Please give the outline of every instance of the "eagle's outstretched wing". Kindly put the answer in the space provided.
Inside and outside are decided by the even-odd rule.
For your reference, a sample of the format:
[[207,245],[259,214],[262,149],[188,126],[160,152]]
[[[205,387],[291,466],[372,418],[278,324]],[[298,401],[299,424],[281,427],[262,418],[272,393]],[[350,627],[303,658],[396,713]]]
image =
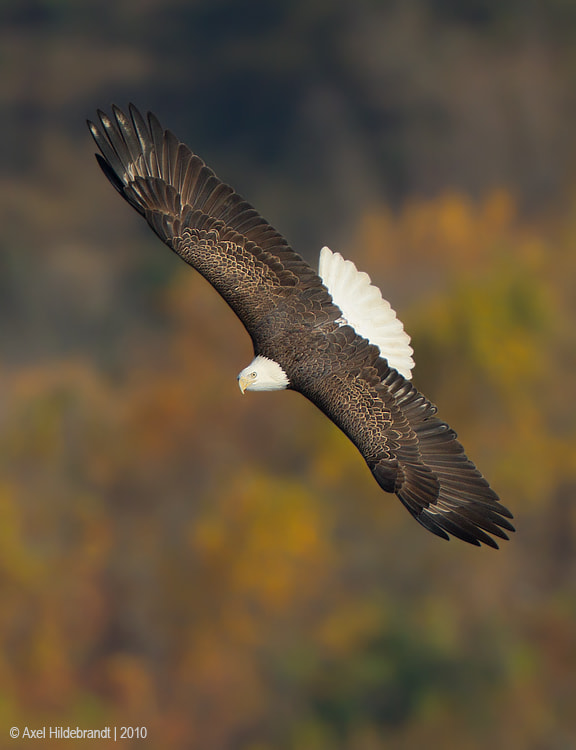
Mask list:
[[101,168],[117,190],[146,220],[163,241],[210,282],[238,315],[254,340],[266,316],[274,313],[281,301],[306,292],[304,299],[327,318],[335,319],[339,313],[317,274],[288,244],[284,238],[229,186],[220,181],[201,159],[169,131],[163,129],[154,115],[149,112],[147,120],[130,104],[128,116],[114,105],[112,118],[98,110],[99,125],[87,122],[101,154],[96,155]]
[[495,492],[467,456],[454,431],[436,416],[437,409],[404,378],[381,358],[375,348],[346,325],[328,336],[334,341],[328,350],[334,353],[327,378],[302,383],[298,389],[338,425],[359,449],[380,486],[387,492],[394,492],[419,523],[438,536],[448,539],[450,534],[477,546],[482,543],[495,548],[499,547],[490,534],[501,539],[509,539],[505,531],[515,531],[508,519],[513,516],[500,502]]

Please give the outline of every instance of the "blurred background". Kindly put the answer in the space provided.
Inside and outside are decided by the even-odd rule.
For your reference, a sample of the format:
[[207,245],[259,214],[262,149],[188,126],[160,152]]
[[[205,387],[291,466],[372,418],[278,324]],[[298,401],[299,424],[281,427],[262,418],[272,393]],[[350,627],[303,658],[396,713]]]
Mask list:
[[[576,747],[576,408],[574,399],[576,231],[576,3],[569,0],[245,0],[3,0],[0,9],[0,743],[9,746],[9,726],[147,726],[148,738],[117,744],[172,750],[372,750],[383,748],[566,750]],[[381,492],[354,447],[313,407],[294,393],[239,395],[235,374],[252,358],[249,338],[239,322],[205,281],[170,253],[107,183],[96,164],[85,118],[130,101],[156,115],[260,210],[313,265],[324,243],[370,273],[403,320],[416,348],[415,384],[433,400],[516,518],[517,534],[497,552],[433,538],[392,497]]]

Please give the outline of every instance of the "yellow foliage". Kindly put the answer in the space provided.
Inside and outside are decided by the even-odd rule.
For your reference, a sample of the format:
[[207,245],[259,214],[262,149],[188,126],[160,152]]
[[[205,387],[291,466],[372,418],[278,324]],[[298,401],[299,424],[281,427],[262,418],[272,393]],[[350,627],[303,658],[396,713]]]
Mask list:
[[475,272],[487,266],[500,252],[510,236],[515,234],[523,240],[525,229],[519,226],[514,199],[507,191],[496,190],[480,202],[474,203],[466,196],[456,193],[447,193],[435,199],[408,201],[396,215],[384,207],[374,208],[361,219],[357,238],[348,254],[362,267],[379,269],[383,265],[383,278],[396,277],[401,285],[400,272],[409,273],[411,282],[418,284],[429,276],[437,284],[438,272],[452,276],[467,272]]
[[138,715],[144,723],[152,718],[157,709],[157,702],[154,686],[150,678],[146,663],[136,657],[123,653],[107,658],[103,666],[104,678],[106,685],[118,707],[119,715],[133,716]]
[[508,193],[498,190],[477,203],[457,193],[408,203],[397,212],[374,206],[361,220],[351,257],[383,285],[413,337],[416,361],[415,384],[439,405],[439,413],[457,429],[468,452],[518,517],[518,535],[498,553],[440,542],[416,526],[393,498],[380,492],[354,448],[335,427],[291,393],[240,398],[234,376],[251,356],[249,341],[231,312],[197,274],[182,273],[162,298],[170,332],[158,356],[127,361],[112,380],[88,360],[61,360],[0,371],[2,395],[0,518],[0,679],[0,709],[5,726],[42,717],[47,723],[131,721],[151,726],[153,748],[286,747],[467,747],[528,747],[533,736],[542,744],[556,723],[574,729],[568,685],[574,672],[574,599],[569,569],[576,536],[576,519],[568,502],[576,482],[576,418],[573,400],[575,225],[528,226]]
[[338,609],[328,615],[321,625],[318,635],[323,645],[327,648],[328,652],[340,658],[345,658],[354,652],[362,642],[368,638],[373,637],[384,624],[382,617],[382,609],[379,602],[362,600],[356,601],[351,600],[346,608]]
[[229,485],[221,486],[207,517],[196,522],[190,532],[191,542],[201,555],[202,560],[207,569],[229,567],[229,584],[235,592],[253,601],[260,607],[276,612],[285,611],[299,601],[305,601],[316,588],[323,575],[330,555],[326,537],[327,529],[323,528],[320,517],[311,497],[300,484],[285,480],[275,480],[257,473],[244,472]]

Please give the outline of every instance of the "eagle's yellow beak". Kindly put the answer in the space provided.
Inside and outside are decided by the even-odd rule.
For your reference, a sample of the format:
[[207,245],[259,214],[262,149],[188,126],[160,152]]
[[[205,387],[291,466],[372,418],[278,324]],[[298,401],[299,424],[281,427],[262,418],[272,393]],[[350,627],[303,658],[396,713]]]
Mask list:
[[239,376],[238,379],[239,388],[240,388],[242,395],[245,391],[249,384],[249,378],[245,376]]

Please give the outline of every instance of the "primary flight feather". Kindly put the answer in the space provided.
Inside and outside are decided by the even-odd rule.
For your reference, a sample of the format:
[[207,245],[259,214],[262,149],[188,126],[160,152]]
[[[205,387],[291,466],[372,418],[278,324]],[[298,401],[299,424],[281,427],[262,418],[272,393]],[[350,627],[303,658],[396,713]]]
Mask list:
[[111,117],[98,111],[98,124],[88,123],[101,154],[96,154],[101,168],[119,193],[144,217],[159,237],[212,284],[242,321],[253,341],[255,359],[237,376],[241,390],[274,390],[288,388],[300,392],[322,410],[356,444],[381,488],[395,493],[421,525],[444,539],[452,535],[472,544],[498,547],[493,537],[508,539],[506,532],[514,530],[508,519],[512,517],[463,450],[453,429],[436,417],[436,407],[408,383],[414,363],[408,337],[396,315],[369,278],[351,262],[323,247],[317,274],[260,215],[229,186],[221,182],[201,159],[149,114],[146,120],[132,104],[127,115],[114,106]]

